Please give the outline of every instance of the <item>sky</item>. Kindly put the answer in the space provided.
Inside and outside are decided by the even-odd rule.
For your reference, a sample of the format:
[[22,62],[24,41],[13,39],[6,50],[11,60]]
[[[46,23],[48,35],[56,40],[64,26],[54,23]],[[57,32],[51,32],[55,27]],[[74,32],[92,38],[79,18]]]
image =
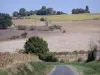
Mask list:
[[100,13],[100,0],[0,0],[0,13],[7,13],[11,15],[13,11],[19,11],[20,8],[25,8],[27,10],[35,10],[39,9],[43,6],[50,7],[54,8],[55,10],[59,10],[69,14],[71,14],[71,12],[73,8],[84,8],[85,10],[86,5],[88,5],[90,10],[90,12],[95,13]]

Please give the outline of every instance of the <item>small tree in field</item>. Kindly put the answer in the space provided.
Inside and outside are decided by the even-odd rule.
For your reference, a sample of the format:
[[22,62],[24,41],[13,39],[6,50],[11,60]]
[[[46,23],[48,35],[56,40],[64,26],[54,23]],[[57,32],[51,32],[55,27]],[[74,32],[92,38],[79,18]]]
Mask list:
[[47,42],[42,39],[42,38],[36,36],[29,38],[28,41],[27,40],[24,46],[25,50],[25,53],[31,53],[32,54],[33,53],[38,54],[47,53],[49,51]]

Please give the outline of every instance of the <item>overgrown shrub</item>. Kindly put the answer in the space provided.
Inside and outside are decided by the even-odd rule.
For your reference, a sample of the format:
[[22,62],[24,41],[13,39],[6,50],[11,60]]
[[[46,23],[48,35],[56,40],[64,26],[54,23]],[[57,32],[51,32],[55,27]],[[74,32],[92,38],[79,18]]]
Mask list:
[[45,21],[45,18],[41,18],[40,21]]
[[50,53],[46,53],[44,54],[39,54],[39,59],[47,62],[57,62],[58,60],[55,56],[54,54]]
[[47,53],[49,51],[47,42],[41,38],[37,36],[33,36],[35,37],[30,37],[28,40],[28,42],[27,40],[24,46],[25,50],[25,53],[31,53],[32,54],[33,53],[38,54],[43,53]]
[[54,25],[52,26],[56,29],[60,29],[61,31],[61,26],[59,25]]
[[63,29],[62,33],[66,33],[65,29],[64,31]]
[[49,30],[52,31],[54,30],[53,26],[49,26]]
[[25,32],[21,34],[22,38],[26,38],[27,37],[27,33]]
[[4,13],[0,13],[0,29],[5,29],[11,26],[12,24],[12,17],[8,14]]
[[96,58],[95,54],[97,50],[97,46],[95,46],[92,48],[94,49],[88,52],[88,57],[87,62],[94,61]]
[[60,30],[61,30],[61,26],[59,25],[52,25],[54,26],[49,26],[49,28],[51,31],[59,29]]
[[17,25],[18,30],[25,30],[26,28],[26,26],[19,25],[18,27]]

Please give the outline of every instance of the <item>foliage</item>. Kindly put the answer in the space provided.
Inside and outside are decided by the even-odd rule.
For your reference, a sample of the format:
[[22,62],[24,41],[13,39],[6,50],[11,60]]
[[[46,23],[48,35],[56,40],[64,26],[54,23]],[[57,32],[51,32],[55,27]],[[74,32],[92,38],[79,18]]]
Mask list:
[[26,15],[26,9],[24,8],[20,8],[19,13],[19,15],[23,17],[24,16]]
[[86,9],[79,8],[75,9],[72,9],[72,14],[77,14],[86,13],[90,13],[89,8],[90,7],[86,6]]
[[59,25],[52,25],[54,26],[49,26],[49,29],[52,31],[57,29],[61,30],[61,26]]
[[25,16],[30,16],[30,12],[28,11],[26,11],[25,14]]
[[61,11],[57,11],[57,15],[66,14]]
[[40,21],[45,21],[45,18],[41,18]]
[[13,13],[13,17],[18,17],[19,13],[20,12],[14,11]]
[[96,55],[95,54],[97,50],[97,45],[94,45],[92,41],[90,44],[90,49],[92,50],[88,51],[88,57],[87,62],[94,61],[96,58],[95,59]]
[[25,32],[20,35],[24,38],[28,37],[27,36],[27,33]]
[[87,5],[85,11],[86,13],[90,13],[89,8]]
[[34,10],[28,11],[27,12],[25,8],[20,8],[19,12],[15,11],[13,13],[13,17],[18,17],[20,14],[21,17],[26,16],[35,15],[33,14],[40,15],[55,15],[66,14],[61,11],[56,11],[52,8],[46,8],[46,6],[41,6],[43,7],[37,10],[36,10],[32,11]]
[[33,36],[35,37],[30,37],[28,40],[28,42],[27,40],[24,46],[25,50],[25,53],[36,53],[34,54],[47,53],[49,51],[47,42],[41,38],[37,36]]
[[1,13],[0,14],[0,29],[5,29],[12,25],[12,19],[9,14]]
[[39,54],[39,59],[47,62],[57,62],[58,60],[53,53],[46,53],[44,54]]
[[30,15],[34,15],[35,13],[35,11],[31,10],[30,13]]

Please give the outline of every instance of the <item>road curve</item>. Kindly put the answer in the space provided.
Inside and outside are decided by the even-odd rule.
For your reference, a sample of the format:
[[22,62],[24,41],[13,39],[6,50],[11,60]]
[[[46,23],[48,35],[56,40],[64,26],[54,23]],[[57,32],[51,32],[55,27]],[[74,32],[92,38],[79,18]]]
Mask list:
[[57,65],[54,70],[54,71],[49,74],[50,75],[79,75],[78,72],[77,72],[73,69],[67,66],[63,65]]

